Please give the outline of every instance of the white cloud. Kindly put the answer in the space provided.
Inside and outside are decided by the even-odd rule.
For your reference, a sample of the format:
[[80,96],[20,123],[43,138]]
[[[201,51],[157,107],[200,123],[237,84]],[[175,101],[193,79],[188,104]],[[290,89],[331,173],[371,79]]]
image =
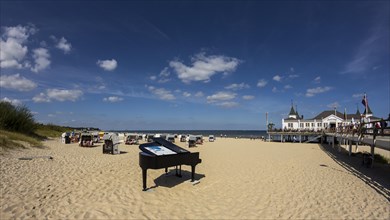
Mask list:
[[223,92],[218,92],[210,96],[207,96],[207,102],[209,103],[213,103],[222,101],[226,101],[234,99],[236,97],[236,93],[226,92],[225,92],[221,91]]
[[5,27],[1,38],[0,45],[1,50],[0,51],[0,68],[22,68],[23,66],[22,61],[25,57],[28,51],[28,47],[23,44],[27,41],[28,37],[36,32],[36,29],[32,26],[23,26],[19,25],[14,27]]
[[318,76],[314,79],[314,83],[318,83],[317,84],[321,82],[321,78],[322,77]]
[[75,101],[80,98],[83,94],[84,93],[80,90],[70,90],[52,89],[48,89],[47,92],[47,96],[51,99],[57,100],[60,101]]
[[275,75],[273,78],[274,81],[280,82],[282,79],[282,77],[278,75]]
[[279,90],[275,87],[273,87],[272,90],[272,92],[277,93],[275,92],[279,92]]
[[149,79],[153,81],[155,81],[157,78],[157,76],[153,75],[154,76],[150,76]]
[[9,27],[4,27],[5,31],[3,35],[5,37],[14,39],[20,43],[22,43],[26,41],[30,35],[31,35],[37,32],[37,29],[32,25],[25,26],[17,25],[19,26]]
[[28,91],[32,90],[37,87],[37,84],[32,81],[20,76],[20,74],[15,74],[13,75],[0,75],[0,87],[3,88],[16,90],[21,91]]
[[237,84],[233,83],[235,84],[232,84],[228,86],[225,87],[225,89],[238,90],[244,89],[246,88],[250,88],[250,87],[249,85],[244,83]]
[[170,75],[170,71],[169,73],[168,67],[166,67],[160,72],[159,76],[162,77],[169,77]]
[[254,96],[250,95],[245,95],[241,97],[245,100],[251,100],[255,98]]
[[319,87],[308,89],[307,88],[306,95],[308,97],[312,97],[316,95],[317,94],[326,92],[332,89],[333,88],[326,86],[328,87]]
[[258,81],[257,86],[258,87],[260,87],[261,88],[266,86],[268,82],[266,80],[262,79]]
[[222,73],[233,72],[241,61],[237,59],[220,55],[216,55],[206,56],[205,53],[200,53],[191,58],[192,66],[187,66],[181,62],[176,60],[169,62],[170,67],[174,69],[177,74],[179,79],[180,79],[185,83],[189,83],[192,81],[198,81],[209,82],[212,76],[218,73]]
[[171,93],[172,92],[163,88],[156,88],[152,86],[147,86],[148,90],[158,97],[160,98],[158,99],[165,100],[172,100],[176,99],[174,95]]
[[65,54],[69,53],[71,51],[72,47],[71,43],[69,43],[63,36],[61,39],[57,41],[56,48],[60,49],[60,50],[64,51]]
[[284,89],[291,89],[294,88],[290,85],[286,85],[285,84]]
[[15,106],[19,106],[23,104],[22,103],[20,100],[16,99],[10,99],[6,97],[4,98],[0,101],[8,102]]
[[13,40],[7,39],[9,40],[5,41],[1,40],[0,45],[1,50],[0,51],[0,67],[3,68],[22,68],[22,64],[20,62],[25,56],[27,52],[28,51],[27,46],[23,46],[23,45]]
[[198,97],[203,97],[204,96],[203,92],[200,91],[198,92],[193,96]]
[[377,66],[381,59],[386,58],[388,59],[389,38],[388,19],[388,10],[384,13],[377,15],[378,19],[381,16],[386,19],[381,19],[375,22],[370,34],[367,38],[362,40],[360,44],[355,46],[357,49],[354,54],[352,59],[347,63],[346,63],[343,71],[341,71],[341,74],[363,74],[369,72],[371,72],[373,67]]
[[191,95],[191,93],[187,92],[183,92],[183,96],[186,97],[190,97]]
[[36,102],[51,102],[52,100],[61,101],[61,102],[66,101],[73,101],[73,102],[79,99],[83,94],[84,93],[80,90],[75,90],[55,89],[48,89],[47,88],[46,93],[41,93],[33,98],[33,101]]
[[170,77],[169,79],[170,73],[168,67],[165,67],[159,74],[158,76],[152,76],[151,78],[152,80],[156,80],[158,79],[157,83],[164,83],[170,81]]
[[339,108],[340,106],[341,105],[337,102],[335,102],[328,104],[327,107],[330,108],[334,109],[335,108]]
[[50,100],[45,93],[41,93],[33,97],[33,101],[38,103],[45,102],[50,102]]
[[295,79],[293,78],[297,78],[300,76],[296,74],[291,74],[287,76],[289,77],[287,78]]
[[216,104],[218,106],[220,106],[226,108],[231,108],[235,107],[239,105],[237,102],[221,102]]
[[103,98],[103,101],[108,102],[114,102],[112,103],[117,102],[123,101],[123,98],[115,96],[111,96],[109,97]]
[[117,65],[117,61],[114,59],[110,59],[112,60],[99,60],[97,61],[97,65],[104,69],[104,70],[108,71],[112,71],[116,69]]
[[364,94],[363,93],[359,93],[357,94],[353,94],[352,97],[355,98],[363,98]]
[[38,72],[48,68],[51,62],[49,59],[50,57],[50,55],[47,49],[43,48],[38,48],[33,50],[33,56],[35,63],[34,67],[33,67],[30,69],[34,72]]

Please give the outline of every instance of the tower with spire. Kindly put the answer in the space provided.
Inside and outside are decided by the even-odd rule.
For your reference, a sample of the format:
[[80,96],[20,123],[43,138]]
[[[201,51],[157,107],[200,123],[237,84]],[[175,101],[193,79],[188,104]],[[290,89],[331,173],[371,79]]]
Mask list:
[[300,119],[300,117],[297,110],[297,105],[296,105],[294,110],[294,106],[292,100],[291,102],[291,107],[288,117],[290,119]]
[[374,116],[373,115],[373,113],[370,108],[368,104],[367,103],[367,108],[365,110],[363,114],[366,118]]
[[293,105],[291,105],[291,108],[289,113],[288,118],[292,118],[297,119],[297,114],[295,110],[294,109]]
[[361,114],[358,107],[358,104],[356,104],[357,106],[357,110],[355,114],[355,115],[360,116],[361,116]]

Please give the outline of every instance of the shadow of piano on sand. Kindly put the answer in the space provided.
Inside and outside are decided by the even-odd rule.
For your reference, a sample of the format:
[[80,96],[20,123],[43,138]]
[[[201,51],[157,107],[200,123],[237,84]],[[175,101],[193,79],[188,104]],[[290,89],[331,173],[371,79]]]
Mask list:
[[[193,184],[191,181],[191,171],[182,170],[181,173],[182,177],[180,177],[176,176],[175,168],[171,168],[167,173],[164,173],[154,180],[155,186],[150,187],[150,188],[163,187],[171,188],[183,183],[186,182],[189,184]],[[198,184],[200,180],[206,176],[203,174],[195,174],[195,179],[197,180],[193,182]]]

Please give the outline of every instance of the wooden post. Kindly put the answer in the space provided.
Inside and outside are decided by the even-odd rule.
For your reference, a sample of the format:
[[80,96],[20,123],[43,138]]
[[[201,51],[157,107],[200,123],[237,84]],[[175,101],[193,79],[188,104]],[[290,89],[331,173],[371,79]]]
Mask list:
[[372,160],[371,165],[371,169],[373,167],[374,161],[374,152],[375,146],[374,141],[373,139],[373,144],[371,146],[371,155],[372,159],[371,157]]
[[332,148],[336,147],[335,146],[335,138],[337,137],[333,136],[331,137],[333,137],[332,140]]
[[351,156],[352,150],[352,140],[349,140],[349,156]]
[[358,145],[360,140],[359,136],[358,136],[355,146],[355,153],[359,152],[358,151]]
[[341,140],[338,145],[338,151],[341,152],[341,146],[344,140],[341,136]]
[[372,158],[371,168],[373,167],[374,161],[375,149],[376,137],[376,133],[374,129],[373,141],[371,147],[371,158],[372,156],[371,160]]

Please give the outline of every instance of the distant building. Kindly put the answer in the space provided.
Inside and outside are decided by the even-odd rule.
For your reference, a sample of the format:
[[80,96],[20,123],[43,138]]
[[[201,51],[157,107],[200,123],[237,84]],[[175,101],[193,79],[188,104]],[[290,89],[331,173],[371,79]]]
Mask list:
[[[288,117],[289,118],[282,119],[282,128],[286,130],[301,130],[320,131],[324,129],[332,128],[336,128],[340,126],[347,125],[354,123],[359,123],[361,120],[367,122],[379,119],[379,118],[373,116],[373,114],[369,106],[367,108],[368,112],[365,110],[363,114],[360,114],[360,111],[358,110],[353,114],[346,114],[339,112],[335,110],[327,110],[322,112],[313,118],[311,119],[304,119],[303,115],[300,116],[292,104]],[[370,124],[367,125],[370,126]]]

